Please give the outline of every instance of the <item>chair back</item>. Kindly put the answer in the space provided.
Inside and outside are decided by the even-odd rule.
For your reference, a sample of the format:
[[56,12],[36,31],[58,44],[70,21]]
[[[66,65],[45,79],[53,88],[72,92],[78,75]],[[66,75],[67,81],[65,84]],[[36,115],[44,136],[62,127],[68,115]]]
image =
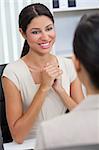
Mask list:
[[9,129],[6,117],[5,104],[5,100],[2,86],[1,77],[4,69],[6,65],[7,64],[2,64],[4,65],[0,65],[0,118],[1,130],[3,139],[3,143],[7,143],[12,141],[12,139]]

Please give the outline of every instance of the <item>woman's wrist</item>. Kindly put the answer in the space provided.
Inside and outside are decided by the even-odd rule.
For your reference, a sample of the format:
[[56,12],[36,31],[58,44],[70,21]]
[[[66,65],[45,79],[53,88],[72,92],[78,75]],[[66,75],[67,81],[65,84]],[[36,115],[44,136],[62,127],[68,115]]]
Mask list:
[[55,91],[58,93],[64,92],[64,88],[61,86],[57,88],[55,88]]
[[40,88],[39,89],[43,92],[48,92],[50,88],[47,86],[40,85]]

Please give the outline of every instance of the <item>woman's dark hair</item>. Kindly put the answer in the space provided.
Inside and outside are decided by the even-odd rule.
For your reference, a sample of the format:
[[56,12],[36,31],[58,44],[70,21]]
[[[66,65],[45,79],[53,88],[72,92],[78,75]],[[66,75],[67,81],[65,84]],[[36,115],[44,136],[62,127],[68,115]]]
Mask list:
[[89,16],[85,15],[82,17],[75,31],[73,42],[73,47],[75,56],[77,57],[84,67],[88,73],[90,78],[92,82],[96,88],[99,88],[99,14],[94,14]]
[[[53,16],[50,11],[45,5],[39,3],[36,3],[29,5],[24,8],[23,9],[19,15],[19,28],[21,28],[25,34],[28,25],[31,21],[33,19],[38,16],[42,16],[43,15],[49,17],[52,21],[54,24],[54,20]],[[29,50],[29,46],[26,40],[25,40],[23,48],[21,55],[21,57],[25,56],[28,52]]]

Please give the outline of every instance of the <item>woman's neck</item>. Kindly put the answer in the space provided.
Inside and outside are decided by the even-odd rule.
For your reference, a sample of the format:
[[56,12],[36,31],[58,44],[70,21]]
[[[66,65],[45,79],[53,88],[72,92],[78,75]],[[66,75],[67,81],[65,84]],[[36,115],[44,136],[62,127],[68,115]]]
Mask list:
[[81,81],[84,85],[86,89],[86,94],[89,95],[99,94],[99,89],[95,87],[95,86],[92,82],[90,78],[89,74],[83,66],[84,65],[80,64],[80,68],[81,66],[80,70],[79,74],[78,74],[81,80]]
[[90,83],[91,84],[87,85],[86,86],[87,95],[90,95],[99,94],[99,89],[98,89]]
[[53,56],[53,55],[49,53],[50,54],[42,55],[43,56],[36,54],[38,53],[36,53],[29,51],[29,53],[22,58],[26,63],[27,65],[31,67],[32,66],[34,66],[38,68],[42,68],[45,64],[49,62],[53,62],[55,60],[55,56]]

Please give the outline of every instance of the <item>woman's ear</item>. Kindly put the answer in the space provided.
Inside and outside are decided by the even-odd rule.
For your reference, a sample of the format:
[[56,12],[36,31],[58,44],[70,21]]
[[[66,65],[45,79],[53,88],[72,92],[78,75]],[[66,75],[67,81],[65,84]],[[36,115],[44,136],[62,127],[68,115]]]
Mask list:
[[23,31],[22,28],[19,28],[19,30],[24,39],[26,39],[26,35]]
[[72,59],[74,63],[76,71],[79,73],[79,72],[81,69],[81,65],[79,59],[76,59],[78,58],[74,55],[76,54],[73,54]]

